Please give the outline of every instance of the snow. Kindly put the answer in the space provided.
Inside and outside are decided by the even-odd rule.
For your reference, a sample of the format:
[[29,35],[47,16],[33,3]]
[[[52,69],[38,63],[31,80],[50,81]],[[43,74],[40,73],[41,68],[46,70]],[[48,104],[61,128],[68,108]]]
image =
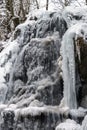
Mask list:
[[17,107],[17,105],[15,104],[9,104],[11,105],[7,105],[4,109],[6,111],[15,111]]
[[38,86],[37,91],[40,90],[41,90],[48,86],[49,85],[53,85],[54,84],[50,78],[49,76],[39,81],[38,82]]
[[80,125],[75,122],[74,120],[67,119],[64,123],[60,123],[56,128],[56,130],[80,130]]
[[0,114],[6,107],[7,109],[7,105],[5,104],[0,104]]
[[34,116],[41,115],[41,113],[46,109],[43,107],[29,107],[21,109],[16,109],[15,112],[15,116],[16,118],[21,116],[25,116],[29,115]]
[[30,106],[34,107],[36,106],[39,107],[43,107],[44,105],[44,103],[37,100],[35,100],[31,102],[29,106],[32,107]]
[[[64,1],[65,0],[58,0],[60,1],[56,0],[49,0],[49,11],[51,11],[58,10],[56,11],[64,9],[65,8]],[[85,0],[69,0],[70,2],[70,6],[74,8],[76,7],[80,7],[85,5]],[[38,0],[38,2],[40,6],[40,9],[41,7],[44,11],[45,10],[46,2],[46,0]]]
[[16,100],[17,103],[16,103],[19,108],[26,106],[29,106],[30,103],[35,100],[36,95],[37,97],[37,92],[36,94],[32,94],[31,96],[26,98],[24,95],[23,95],[17,99],[17,97],[14,99],[12,100]]
[[81,130],[87,130],[87,115],[86,115],[82,123]]
[[74,109],[70,110],[70,114],[73,119],[78,120],[78,118],[84,118],[86,114],[85,110],[83,110],[79,108],[80,109]]
[[44,17],[48,18],[50,13],[51,12],[52,12],[51,10],[50,12],[42,9],[38,9],[37,11],[37,9],[29,13],[29,15],[27,15],[28,19],[30,19],[32,17],[33,20],[35,16],[37,19],[39,19],[43,17]]
[[86,23],[87,23],[87,6],[83,5],[85,6],[77,7],[69,6],[65,8],[62,14],[63,17],[67,23],[68,27],[68,28],[75,24],[79,22],[79,23],[83,23],[81,22]]
[[39,105],[37,101],[34,101],[36,105],[34,105],[34,104],[24,108],[18,108],[14,110],[15,115],[15,119],[16,119],[21,116],[25,117],[26,116],[28,115],[33,116],[39,116],[43,113],[47,113],[47,114],[51,113],[55,113],[56,114],[60,117],[60,114],[63,115],[65,114],[65,116],[68,110],[68,108],[60,108],[57,106],[52,106],[48,105],[48,106],[42,104],[44,103],[40,103],[41,106],[38,107],[38,105]]

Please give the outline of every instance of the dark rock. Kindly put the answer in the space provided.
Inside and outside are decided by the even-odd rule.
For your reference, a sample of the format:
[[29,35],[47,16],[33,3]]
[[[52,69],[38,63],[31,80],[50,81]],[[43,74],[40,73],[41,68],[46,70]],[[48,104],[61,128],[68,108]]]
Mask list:
[[15,115],[13,111],[11,111],[5,112],[7,111],[3,112],[3,122],[1,130],[14,130],[14,119]]
[[62,92],[62,85],[60,80],[59,78],[59,82],[58,80],[56,84],[56,82],[52,85],[46,86],[42,89],[40,89],[39,87],[38,92],[39,93],[36,98],[41,101],[42,101],[47,105],[51,105],[49,104],[54,105],[59,105],[63,95]]
[[[79,105],[83,105],[81,106],[85,107],[84,104],[84,103],[87,104],[85,103],[87,101],[84,99],[87,99],[85,98],[87,94],[87,44],[86,44],[84,39],[80,37],[77,39],[79,44],[78,46],[80,46],[81,61],[81,63],[78,61],[77,60],[78,64],[78,69],[77,67],[78,71],[79,75],[80,75],[80,79],[81,85],[79,89],[78,96],[78,101]],[[85,102],[83,101],[85,100]]]

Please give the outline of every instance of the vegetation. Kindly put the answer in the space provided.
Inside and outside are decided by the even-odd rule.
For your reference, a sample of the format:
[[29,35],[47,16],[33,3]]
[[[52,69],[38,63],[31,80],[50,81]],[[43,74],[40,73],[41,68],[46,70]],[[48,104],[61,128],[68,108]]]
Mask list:
[[[58,6],[60,5],[63,9],[66,6],[71,5],[69,4],[75,0],[42,0],[42,1],[40,0],[0,0],[0,10],[4,12],[2,14],[0,11],[0,40],[3,40],[1,39],[5,40],[9,38],[10,37],[10,33],[13,32],[13,31],[17,25],[25,21],[26,19],[27,14],[32,10],[36,9],[40,9],[41,8],[40,3],[43,1],[45,1],[44,3],[46,4],[42,5],[47,9],[45,10],[49,10],[49,5],[51,1],[55,6],[59,5]],[[85,1],[87,5],[87,0],[85,0]]]

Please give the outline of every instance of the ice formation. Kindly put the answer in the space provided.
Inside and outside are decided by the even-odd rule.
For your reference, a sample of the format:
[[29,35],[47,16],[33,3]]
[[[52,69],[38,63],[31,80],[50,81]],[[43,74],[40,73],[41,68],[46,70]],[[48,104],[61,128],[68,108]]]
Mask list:
[[[71,36],[67,36],[68,33],[66,33],[63,38],[62,46],[61,50],[62,49],[63,62],[62,65],[63,74],[64,84],[64,96],[65,104],[71,108],[77,108],[76,98],[75,85],[75,66],[74,51],[74,46],[72,36],[72,34],[70,39],[70,37]],[[74,99],[71,98],[73,97]],[[66,38],[68,38],[69,37],[69,39]]]
[[[75,76],[76,78],[75,71],[75,45],[76,47],[77,48],[78,48],[78,50],[76,50],[76,52],[80,60],[80,49],[78,47],[78,45],[76,45],[76,41],[78,37],[84,37],[82,38],[86,41],[87,32],[85,31],[87,27],[87,24],[83,23],[78,23],[80,24],[76,24],[69,28],[66,33],[65,33],[63,37],[61,49],[61,53],[63,58],[62,65],[63,74],[64,84],[64,95],[65,105],[66,105],[70,108],[77,108],[76,90],[76,83]],[[82,33],[83,32],[85,33]]]

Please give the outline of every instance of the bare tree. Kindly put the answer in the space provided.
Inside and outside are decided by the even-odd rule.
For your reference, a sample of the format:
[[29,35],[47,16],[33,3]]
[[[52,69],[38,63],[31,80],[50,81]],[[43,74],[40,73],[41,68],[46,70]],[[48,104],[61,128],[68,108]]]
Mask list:
[[68,5],[70,1],[69,0],[65,0],[64,3],[65,6],[69,6]]
[[31,0],[26,0],[26,6],[25,4],[26,8],[25,11],[26,9],[26,14],[28,14],[30,10]]
[[52,1],[55,5],[55,6],[59,7],[59,6],[63,8],[66,6],[70,5],[73,0],[52,0]]
[[21,16],[21,21],[24,21],[26,19],[26,15],[23,4],[23,0],[20,0],[20,1],[19,5],[20,3],[19,8],[20,6],[18,16]]
[[11,31],[11,23],[10,22],[14,16],[13,4],[13,0],[7,0],[5,1],[6,5],[6,11],[7,21],[6,25],[7,29],[7,33],[10,33]]
[[[26,19],[26,16],[29,12],[31,7],[31,3],[32,5],[35,4],[31,2],[34,0],[0,0],[0,41],[1,39],[5,39],[9,38],[10,35],[9,35],[15,28],[15,27]],[[3,17],[2,15],[3,13]]]
[[10,13],[12,16],[13,17],[14,16],[13,3],[15,1],[11,0],[6,0],[6,8]]
[[85,0],[86,4],[87,6],[87,0]]
[[46,0],[46,10],[48,10],[49,0]]
[[37,8],[38,10],[39,8],[39,4],[37,0],[35,0]]
[[6,26],[7,22],[6,11],[5,4],[4,0],[0,0],[0,40],[6,40],[7,28],[7,24]]

